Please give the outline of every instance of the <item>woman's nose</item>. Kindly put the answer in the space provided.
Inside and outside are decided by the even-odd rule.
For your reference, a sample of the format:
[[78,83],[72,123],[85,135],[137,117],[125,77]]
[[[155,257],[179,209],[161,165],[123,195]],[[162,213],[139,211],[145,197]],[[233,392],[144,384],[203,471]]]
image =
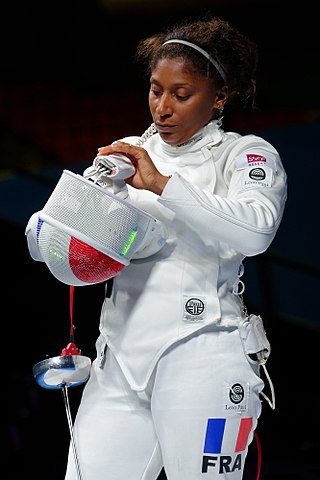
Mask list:
[[172,114],[172,106],[171,102],[170,97],[169,95],[163,94],[160,99],[158,104],[157,108],[159,115],[163,116],[167,116]]

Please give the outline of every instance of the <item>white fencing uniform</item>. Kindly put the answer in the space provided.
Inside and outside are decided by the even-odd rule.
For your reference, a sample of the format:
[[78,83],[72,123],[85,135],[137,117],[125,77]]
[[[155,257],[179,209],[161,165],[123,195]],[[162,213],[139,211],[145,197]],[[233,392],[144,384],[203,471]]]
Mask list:
[[[250,364],[245,355],[237,327],[244,313],[237,290],[239,270],[245,257],[263,253],[273,240],[281,220],[286,199],[286,175],[277,151],[266,141],[257,136],[223,132],[216,121],[212,121],[183,146],[171,146],[164,143],[157,133],[143,144],[160,172],[165,175],[172,175],[160,197],[151,192],[129,188],[130,199],[133,203],[165,223],[169,239],[159,252],[147,258],[138,256],[113,281],[112,295],[103,302],[100,325],[101,334],[97,342],[97,358],[93,364],[92,373],[84,391],[75,424],[75,434],[83,480],[155,480],[163,465],[169,480],[227,479],[238,480],[242,479],[245,456],[261,411],[260,393],[264,385],[259,375],[259,366]],[[71,451],[66,480],[77,480]],[[134,144],[136,136],[124,140]]]

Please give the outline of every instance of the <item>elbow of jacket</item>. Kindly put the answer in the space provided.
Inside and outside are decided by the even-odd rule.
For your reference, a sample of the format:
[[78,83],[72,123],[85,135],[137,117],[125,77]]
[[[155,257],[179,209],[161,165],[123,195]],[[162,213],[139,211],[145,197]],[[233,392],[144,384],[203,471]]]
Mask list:
[[269,235],[260,235],[260,236],[252,238],[250,242],[246,242],[245,248],[241,248],[241,253],[246,256],[249,257],[255,256],[264,253],[269,247],[274,237],[274,234],[271,238]]

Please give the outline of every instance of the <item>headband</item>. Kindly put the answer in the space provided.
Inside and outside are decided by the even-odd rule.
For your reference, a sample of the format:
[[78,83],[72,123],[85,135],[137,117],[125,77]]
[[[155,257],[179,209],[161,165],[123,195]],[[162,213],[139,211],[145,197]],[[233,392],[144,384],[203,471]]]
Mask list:
[[216,69],[224,81],[226,84],[227,82],[227,77],[224,71],[217,61],[210,56],[207,52],[200,47],[190,42],[184,40],[178,39],[172,39],[163,43],[162,46],[172,43],[177,43],[181,44],[186,45],[196,50],[206,57]]

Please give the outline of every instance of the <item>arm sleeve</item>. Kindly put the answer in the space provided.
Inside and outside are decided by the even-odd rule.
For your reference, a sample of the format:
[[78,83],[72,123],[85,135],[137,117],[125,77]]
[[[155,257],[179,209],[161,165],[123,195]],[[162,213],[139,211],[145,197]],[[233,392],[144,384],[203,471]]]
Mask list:
[[[171,177],[158,201],[172,211],[192,229],[200,234],[204,241],[210,243],[210,239],[226,242],[229,246],[245,256],[252,256],[264,252],[270,245],[280,224],[287,196],[287,178],[279,157],[275,152],[266,152],[261,149],[259,153],[265,158],[269,158],[268,164],[253,168],[250,164],[246,165],[243,161],[250,153],[250,149],[237,154],[238,158],[233,159],[224,173],[224,177],[228,186],[228,191],[226,196],[219,195],[204,191],[195,186],[177,173]],[[259,174],[265,177],[265,181],[259,181]]]

